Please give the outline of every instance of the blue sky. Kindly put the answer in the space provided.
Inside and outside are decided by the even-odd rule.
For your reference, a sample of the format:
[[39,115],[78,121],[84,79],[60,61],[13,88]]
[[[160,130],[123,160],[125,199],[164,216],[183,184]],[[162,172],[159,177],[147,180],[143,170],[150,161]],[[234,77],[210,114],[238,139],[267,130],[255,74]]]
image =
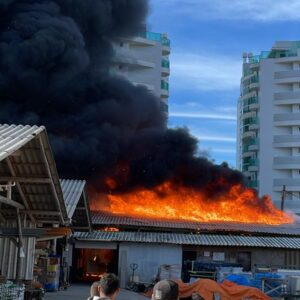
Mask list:
[[252,52],[257,55],[261,50],[270,50],[275,40],[300,40],[300,0],[188,0],[150,0],[150,13],[148,18],[149,30],[156,32],[167,32],[171,41],[172,52],[170,57],[171,67],[169,110],[170,114],[169,127],[184,126],[189,128],[191,133],[199,139],[199,146],[200,150],[208,153],[210,158],[217,163],[225,161],[235,168],[236,138],[236,106],[239,95],[239,85],[241,74],[242,52]]

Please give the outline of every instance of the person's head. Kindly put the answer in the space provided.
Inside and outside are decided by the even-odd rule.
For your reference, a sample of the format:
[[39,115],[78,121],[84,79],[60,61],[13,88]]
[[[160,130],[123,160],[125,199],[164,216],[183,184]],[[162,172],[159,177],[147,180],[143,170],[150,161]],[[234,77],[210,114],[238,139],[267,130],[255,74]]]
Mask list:
[[99,287],[100,283],[101,282],[98,281],[94,282],[91,286],[90,291],[90,295],[91,297],[98,296],[99,296]]
[[179,298],[179,291],[178,284],[175,282],[171,280],[162,280],[155,284],[155,285],[153,289],[152,300],[178,300]]
[[99,285],[99,291],[100,297],[105,297],[105,296],[110,298],[113,300],[115,299],[119,291],[120,285],[118,277],[115,274],[109,273],[108,274],[104,274],[100,280]]

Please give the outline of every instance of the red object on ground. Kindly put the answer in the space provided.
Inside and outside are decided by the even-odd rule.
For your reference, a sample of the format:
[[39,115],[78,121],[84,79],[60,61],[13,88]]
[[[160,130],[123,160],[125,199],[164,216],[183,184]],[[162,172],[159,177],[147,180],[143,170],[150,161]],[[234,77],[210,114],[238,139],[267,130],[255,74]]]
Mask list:
[[[186,298],[191,296],[193,292],[197,293],[206,300],[213,300],[214,293],[219,293],[222,300],[239,300],[245,298],[249,298],[253,300],[271,300],[271,298],[258,289],[253,287],[242,286],[226,280],[221,284],[209,279],[200,279],[190,284],[186,284],[179,280],[173,280],[178,283],[179,287],[179,294],[180,298]],[[151,297],[153,291],[149,291],[145,296]]]

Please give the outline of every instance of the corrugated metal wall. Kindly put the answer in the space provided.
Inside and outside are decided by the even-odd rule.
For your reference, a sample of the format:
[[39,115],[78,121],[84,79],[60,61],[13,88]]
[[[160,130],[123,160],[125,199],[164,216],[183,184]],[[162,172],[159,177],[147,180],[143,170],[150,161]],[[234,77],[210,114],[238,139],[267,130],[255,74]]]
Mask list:
[[285,263],[286,267],[291,269],[295,269],[299,270],[300,268],[300,251],[291,250],[289,251],[285,251]]
[[[12,279],[12,280],[16,278],[17,252],[18,252],[17,247],[13,241],[9,238],[0,238],[0,271],[2,275],[6,276],[7,279]],[[21,259],[21,279],[25,280],[29,280],[33,279],[34,254],[35,248],[36,238],[23,238],[23,248],[25,257]],[[10,221],[5,224],[4,227],[16,228],[17,225],[15,221]],[[26,225],[27,228],[34,228],[33,224],[28,222]]]
[[181,265],[182,261],[182,247],[179,245],[168,245],[152,244],[124,243],[120,243],[119,248],[119,275],[121,283],[121,287],[125,287],[129,280],[130,276],[132,272],[130,268],[131,263],[138,263],[138,268],[135,274],[138,274],[140,281],[145,282],[152,282],[154,278],[157,274],[160,265],[167,264],[177,264]]

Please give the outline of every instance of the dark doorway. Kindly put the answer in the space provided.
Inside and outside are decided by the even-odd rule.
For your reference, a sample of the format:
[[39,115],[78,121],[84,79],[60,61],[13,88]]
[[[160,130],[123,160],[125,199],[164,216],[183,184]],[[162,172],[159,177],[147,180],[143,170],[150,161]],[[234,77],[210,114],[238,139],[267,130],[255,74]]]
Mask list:
[[237,252],[237,263],[241,265],[243,267],[243,271],[251,271],[251,252]]
[[99,280],[101,275],[105,273],[113,273],[117,274],[118,268],[118,251],[115,249],[94,249],[76,248],[74,255],[74,261],[73,266],[76,270],[73,275],[75,275],[75,281],[87,281],[91,282],[94,281]]

